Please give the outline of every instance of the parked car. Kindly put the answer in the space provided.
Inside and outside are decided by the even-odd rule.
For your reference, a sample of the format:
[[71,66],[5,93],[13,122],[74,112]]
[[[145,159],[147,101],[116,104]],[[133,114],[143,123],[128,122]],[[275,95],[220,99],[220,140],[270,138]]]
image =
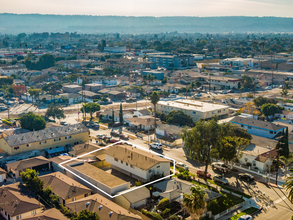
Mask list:
[[230,183],[229,182],[226,178],[221,175],[215,175],[213,178],[213,179],[215,182],[219,182],[226,185]]
[[169,94],[169,98],[176,98],[178,96],[174,94],[171,94],[170,96]]
[[194,96],[201,97],[203,95],[200,93],[198,93]]
[[63,121],[64,122],[60,122],[60,125],[64,125],[64,126],[68,125],[68,123]]
[[238,175],[239,180],[240,179],[244,179],[248,181],[253,181],[254,179],[254,178],[251,174],[247,173],[241,173],[239,174]]
[[99,134],[95,136],[99,139],[103,139],[103,137],[107,135],[103,134]]
[[150,146],[152,148],[161,150],[162,148],[162,144],[158,143],[151,143]]
[[[205,171],[202,169],[198,169],[197,171],[197,175],[200,176],[204,177],[205,175]],[[207,178],[211,178],[211,174],[209,173],[207,173],[206,176]]]
[[105,140],[109,140],[113,137],[106,135],[101,139],[107,141]]
[[118,137],[120,135],[119,131],[113,130],[110,132],[111,137],[112,136]]
[[271,90],[273,88],[270,86],[265,87],[266,90]]
[[128,140],[129,138],[130,137],[126,134],[120,134],[120,138],[124,140]]
[[178,168],[179,167],[186,169],[184,170],[189,170],[188,166],[181,162],[177,162],[175,166]]
[[111,138],[110,141],[111,143],[115,143],[119,141],[119,139]]
[[250,215],[244,215],[240,217],[239,216],[238,220],[252,220],[252,216]]
[[234,90],[228,90],[228,93],[234,93]]
[[19,100],[19,104],[24,104],[24,101],[23,100]]
[[221,91],[221,94],[225,94],[229,93],[225,90]]
[[229,167],[225,164],[222,162],[216,162],[212,163],[212,168],[215,169],[216,169],[222,172],[228,172],[230,171],[230,167]]
[[114,127],[119,127],[121,124],[119,122],[115,122],[113,126]]

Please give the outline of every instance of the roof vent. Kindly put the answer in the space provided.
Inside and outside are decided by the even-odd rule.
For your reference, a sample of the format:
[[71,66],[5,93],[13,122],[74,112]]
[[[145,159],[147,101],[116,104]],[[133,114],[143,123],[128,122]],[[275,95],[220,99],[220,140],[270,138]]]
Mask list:
[[102,205],[99,206],[99,212],[102,208]]
[[109,213],[110,218],[111,217],[113,213],[113,211],[112,211],[110,212]]
[[88,202],[86,203],[86,207],[87,209],[90,204],[90,202]]

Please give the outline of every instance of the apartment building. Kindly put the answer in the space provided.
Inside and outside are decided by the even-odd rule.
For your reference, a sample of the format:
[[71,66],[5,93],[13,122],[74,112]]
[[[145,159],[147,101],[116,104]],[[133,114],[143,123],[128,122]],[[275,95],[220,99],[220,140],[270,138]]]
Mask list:
[[82,90],[82,86],[76,85],[67,85],[63,86],[63,91],[66,93],[76,93]]
[[22,153],[29,152],[36,150],[46,150],[49,154],[64,151],[64,147],[72,146],[78,144],[87,142],[89,139],[89,129],[84,126],[84,125],[80,123],[78,124],[69,125],[67,126],[53,127],[41,130],[8,136],[2,135],[0,137],[0,147],[6,152],[10,155],[14,155]]
[[110,163],[112,168],[132,177],[140,180],[145,182],[149,180],[152,175],[159,174],[166,176],[170,174],[170,160],[163,158],[140,149],[138,149],[128,145],[115,145],[108,148],[105,152],[105,162]]
[[152,54],[148,54],[148,61],[156,63],[156,67],[174,68],[183,67],[187,67],[191,65],[194,65],[194,57],[191,55],[175,55],[159,54],[156,53]]
[[179,100],[163,101],[159,101],[156,108],[158,112],[167,114],[172,111],[175,110],[175,111],[180,110],[192,117],[193,120],[196,121],[201,120],[199,119],[208,120],[212,118],[212,117],[218,115],[219,119],[223,119],[228,117],[228,112],[229,106],[222,105],[204,102],[193,100],[177,99]]
[[243,67],[255,67],[259,65],[259,61],[255,59],[249,58],[227,58],[220,61],[221,66],[222,65],[228,65],[232,67],[236,66]]

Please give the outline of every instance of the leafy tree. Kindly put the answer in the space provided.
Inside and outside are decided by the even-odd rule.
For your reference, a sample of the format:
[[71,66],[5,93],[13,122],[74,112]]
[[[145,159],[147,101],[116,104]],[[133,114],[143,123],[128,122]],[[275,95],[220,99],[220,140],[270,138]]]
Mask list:
[[263,104],[261,107],[261,112],[266,116],[274,115],[274,114],[279,112],[280,110],[279,106],[275,105],[276,104],[266,103],[268,104]]
[[16,79],[19,77],[15,74],[11,74],[11,78],[12,76],[15,80]]
[[68,76],[69,80],[74,81],[74,82],[77,81],[78,77],[79,79],[79,75],[75,73],[76,74],[71,74]]
[[66,118],[65,113],[64,115],[64,110],[61,105],[57,106],[52,105],[48,107],[46,111],[45,116],[49,118],[49,117],[53,117],[55,121],[55,118],[60,119],[58,120]]
[[28,92],[32,98],[32,103],[34,100],[35,99],[36,99],[39,95],[41,91],[40,89],[34,89],[32,86],[28,91]]
[[243,75],[242,78],[242,83],[244,88],[252,88],[253,86],[253,81],[251,77],[247,75]]
[[14,85],[10,88],[12,88],[13,92],[15,95],[20,97],[27,91],[27,87],[23,85]]
[[84,106],[80,109],[82,113],[85,109],[85,113],[89,113],[90,115],[91,120],[93,118],[92,115],[93,113],[100,110],[100,105],[96,103],[86,103],[88,104],[84,104]]
[[46,127],[46,123],[44,119],[39,115],[34,114],[31,112],[25,114],[20,117],[20,122],[21,126],[23,129],[27,129],[31,131],[36,130],[36,131],[39,130],[44,129]]
[[38,177],[39,173],[32,169],[27,169],[27,170],[21,173],[20,176],[22,181],[26,186],[28,188],[37,194],[40,194],[42,192],[44,184],[44,182]]
[[200,218],[204,213],[207,205],[205,201],[206,194],[207,196],[205,189],[199,186],[192,186],[190,189],[190,194],[184,193],[183,198],[183,205],[187,211],[191,214],[193,220],[194,219],[200,219]]
[[174,111],[169,112],[166,117],[166,122],[169,124],[176,124],[181,126],[183,125],[192,126],[193,124],[193,119],[188,115],[181,110],[176,110],[178,111],[172,110]]
[[261,96],[256,97],[258,98],[253,99],[253,101],[255,105],[255,106],[260,107],[264,104],[268,103],[277,104],[278,102],[279,101],[273,98],[268,98]]
[[100,220],[100,219],[99,215],[95,212],[91,212],[86,210],[83,210],[78,213],[76,218],[73,219],[75,220]]
[[154,118],[155,116],[154,125],[156,129],[156,106],[160,99],[160,97],[158,93],[157,92],[153,92],[150,96],[151,103],[154,105]]
[[279,158],[280,162],[284,165],[285,173],[285,177],[287,177],[287,167],[293,162],[293,158],[291,157],[286,158],[285,156],[280,156]]
[[1,87],[7,85],[12,85],[14,81],[14,78],[12,77],[3,77],[1,78],[0,79],[0,85]]
[[163,198],[158,204],[157,208],[161,210],[163,210],[169,206],[170,202],[168,198]]
[[165,78],[167,77],[163,78],[162,83],[165,84],[167,83],[167,78]]
[[122,106],[122,102],[120,105],[119,118],[120,124],[123,124],[123,115]]

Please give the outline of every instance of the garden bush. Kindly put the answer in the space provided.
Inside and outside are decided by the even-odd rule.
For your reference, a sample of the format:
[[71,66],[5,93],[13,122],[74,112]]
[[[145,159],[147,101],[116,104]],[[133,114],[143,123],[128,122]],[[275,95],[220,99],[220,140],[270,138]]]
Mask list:
[[161,214],[162,217],[165,218],[169,217],[170,213],[171,210],[168,208],[166,208]]
[[10,126],[12,126],[12,122],[9,121],[5,119],[3,119],[2,122]]
[[180,173],[176,176],[180,179],[187,180],[190,180],[190,175],[188,171],[186,169],[183,173]]
[[154,220],[163,220],[162,216],[159,214],[155,212],[150,212],[144,209],[142,209],[141,212],[148,217]]
[[157,207],[157,209],[162,210],[163,210],[168,207],[170,203],[169,200],[170,199],[164,198],[159,202],[159,203]]
[[138,180],[138,181],[135,182],[135,186],[141,186],[142,184],[142,182]]

